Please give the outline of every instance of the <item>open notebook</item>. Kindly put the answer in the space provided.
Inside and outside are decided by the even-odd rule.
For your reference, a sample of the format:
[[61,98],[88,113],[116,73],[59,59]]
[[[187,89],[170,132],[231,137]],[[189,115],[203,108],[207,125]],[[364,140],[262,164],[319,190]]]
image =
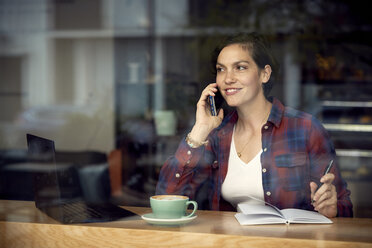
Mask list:
[[[296,223],[319,224],[328,224],[333,223],[331,220],[319,213],[314,211],[299,209],[290,208],[281,210],[274,206],[268,203],[259,205],[252,204],[246,203],[240,203],[237,207],[238,212],[235,217],[241,225],[251,225],[274,224],[285,224]],[[252,198],[259,201],[265,203],[258,199]]]

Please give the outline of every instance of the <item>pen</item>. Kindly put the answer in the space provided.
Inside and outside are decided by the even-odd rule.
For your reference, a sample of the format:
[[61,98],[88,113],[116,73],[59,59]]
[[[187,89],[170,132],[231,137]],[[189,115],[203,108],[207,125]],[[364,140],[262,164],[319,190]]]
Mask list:
[[[328,165],[324,171],[323,176],[329,173],[330,170],[333,164],[333,160],[331,160]],[[322,182],[318,188],[320,188],[323,184]],[[312,198],[312,203],[314,203],[315,202]]]
[[323,174],[323,176],[329,173],[330,170],[332,166],[333,162],[333,161],[332,159],[326,168]]

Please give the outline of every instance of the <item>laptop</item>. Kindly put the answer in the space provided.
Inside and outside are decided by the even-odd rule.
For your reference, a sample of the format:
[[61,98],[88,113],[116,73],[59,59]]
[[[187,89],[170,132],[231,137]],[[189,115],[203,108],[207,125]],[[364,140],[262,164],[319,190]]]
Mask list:
[[30,160],[34,162],[38,161],[42,165],[43,169],[37,172],[34,179],[34,189],[35,203],[36,207],[54,219],[64,224],[75,223],[106,222],[134,216],[137,215],[111,203],[108,198],[94,203],[86,200],[82,192],[81,181],[79,177],[78,167],[71,163],[57,163],[56,158],[55,145],[53,140],[48,139],[27,133],[27,139],[28,151]]

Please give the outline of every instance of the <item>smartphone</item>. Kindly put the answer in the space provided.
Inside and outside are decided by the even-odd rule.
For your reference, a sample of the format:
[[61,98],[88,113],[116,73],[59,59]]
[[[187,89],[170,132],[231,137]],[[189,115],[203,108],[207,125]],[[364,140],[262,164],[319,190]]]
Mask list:
[[210,109],[212,116],[217,116],[217,110],[216,108],[214,96],[209,96],[208,100],[210,105]]
[[223,98],[219,90],[215,93],[215,96],[210,96],[209,95],[208,100],[210,107],[210,109],[212,116],[217,116],[218,112],[218,111],[221,107],[223,100]]

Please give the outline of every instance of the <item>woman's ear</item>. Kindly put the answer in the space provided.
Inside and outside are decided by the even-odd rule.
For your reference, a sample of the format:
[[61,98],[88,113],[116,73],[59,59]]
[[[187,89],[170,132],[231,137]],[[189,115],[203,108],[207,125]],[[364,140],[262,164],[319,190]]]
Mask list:
[[271,66],[269,65],[265,65],[264,69],[261,70],[262,83],[267,83],[269,81],[272,71]]

